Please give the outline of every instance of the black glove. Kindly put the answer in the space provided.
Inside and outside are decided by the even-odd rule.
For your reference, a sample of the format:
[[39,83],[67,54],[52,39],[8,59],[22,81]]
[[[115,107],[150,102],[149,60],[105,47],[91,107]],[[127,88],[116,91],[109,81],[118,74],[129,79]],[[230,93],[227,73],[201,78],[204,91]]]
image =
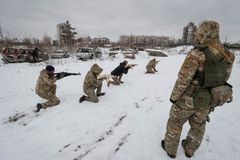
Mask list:
[[176,99],[175,101],[170,98],[170,102],[172,103],[176,103]]

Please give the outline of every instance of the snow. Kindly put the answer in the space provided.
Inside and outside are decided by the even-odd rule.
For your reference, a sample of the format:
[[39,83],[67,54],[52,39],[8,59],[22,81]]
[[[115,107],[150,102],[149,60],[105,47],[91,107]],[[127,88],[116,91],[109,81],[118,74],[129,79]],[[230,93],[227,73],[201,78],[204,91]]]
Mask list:
[[[138,53],[135,60],[128,60],[129,62],[139,64],[134,69],[130,70],[128,74],[123,76],[124,85],[116,86],[111,85],[109,88],[104,80],[102,91],[107,94],[99,98],[101,100],[96,104],[88,102],[78,103],[79,98],[83,93],[82,87],[84,78],[91,66],[95,63],[99,64],[104,70],[103,73],[108,74],[121,62],[124,60],[123,55],[117,53],[116,58],[109,58],[105,57],[100,60],[81,61],[77,60],[72,56],[67,59],[60,59],[34,64],[23,63],[17,64],[4,64],[0,61],[0,160],[71,160],[75,159],[94,160],[149,160],[170,159],[161,147],[160,143],[164,136],[167,122],[171,105],[169,98],[180,67],[185,57],[185,54],[176,54],[186,48],[182,47],[163,51],[169,55],[168,57],[157,57],[160,62],[157,66],[159,73],[152,75],[144,75],[146,63],[151,59],[145,52]],[[205,135],[202,144],[199,149],[192,158],[195,160],[215,160],[238,159],[240,155],[240,143],[239,134],[240,110],[237,108],[240,103],[239,82],[240,62],[239,57],[239,51],[236,51],[236,58],[232,74],[229,81],[234,87],[234,101],[216,109],[210,116],[212,121],[207,124]],[[39,73],[47,64],[51,64],[55,66],[56,72],[66,71],[69,72],[81,72],[82,76],[75,76],[67,77],[57,82],[57,95],[61,101],[59,105],[43,110],[38,114],[33,113],[36,103],[45,101],[35,94],[34,89]],[[26,116],[13,123],[8,122],[8,117],[12,116],[17,113],[25,113]],[[177,160],[186,160],[182,147],[178,147]],[[189,128],[188,122],[184,126],[181,139],[185,138]]]

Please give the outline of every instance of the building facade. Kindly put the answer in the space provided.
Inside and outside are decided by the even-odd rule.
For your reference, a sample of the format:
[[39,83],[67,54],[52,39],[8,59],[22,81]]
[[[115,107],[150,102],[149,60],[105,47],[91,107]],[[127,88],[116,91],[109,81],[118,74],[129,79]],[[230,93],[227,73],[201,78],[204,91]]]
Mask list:
[[57,25],[57,30],[58,42],[60,46],[64,46],[71,47],[74,45],[75,41],[75,36],[77,33],[76,31],[75,33],[75,28],[73,28],[69,22],[70,21],[66,21],[66,23],[61,23]]
[[119,43],[124,46],[136,47],[137,46],[142,47],[146,47],[163,46],[168,46],[173,43],[175,43],[175,40],[173,38],[165,36],[155,36],[137,35],[121,35],[119,39]]
[[182,40],[183,44],[194,44],[195,42],[195,32],[197,28],[196,24],[195,26],[193,22],[190,22],[188,25],[183,28],[183,33]]

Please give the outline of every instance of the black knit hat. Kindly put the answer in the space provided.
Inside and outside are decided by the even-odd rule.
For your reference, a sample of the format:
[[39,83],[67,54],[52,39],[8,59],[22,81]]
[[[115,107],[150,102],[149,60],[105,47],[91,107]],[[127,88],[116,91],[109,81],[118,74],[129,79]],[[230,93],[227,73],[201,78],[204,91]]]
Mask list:
[[125,60],[121,63],[127,64],[129,62]]
[[51,72],[52,71],[56,70],[55,69],[52,65],[48,65],[47,67],[46,65],[46,70]]

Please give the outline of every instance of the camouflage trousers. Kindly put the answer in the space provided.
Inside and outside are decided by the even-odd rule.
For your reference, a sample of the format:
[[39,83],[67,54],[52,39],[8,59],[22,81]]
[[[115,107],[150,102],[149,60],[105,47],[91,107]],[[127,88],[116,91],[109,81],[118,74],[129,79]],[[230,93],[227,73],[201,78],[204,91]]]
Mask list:
[[148,67],[147,65],[146,70],[147,70],[146,73],[155,73],[155,72],[152,67]]
[[54,87],[51,87],[49,91],[45,92],[39,92],[37,93],[41,98],[49,100],[43,103],[41,103],[42,106],[45,110],[45,108],[57,105],[60,103],[60,99],[57,97],[56,96],[56,85],[52,86]]
[[[87,96],[85,100],[87,101],[96,103],[100,101],[99,100],[97,94],[100,94],[101,93],[102,85],[102,81],[98,81],[98,85],[97,89],[88,89],[84,89],[84,92]],[[96,92],[94,91],[96,90]]]
[[165,148],[167,152],[171,154],[176,155],[179,143],[182,130],[182,128],[185,122],[188,121],[190,125],[190,129],[185,140],[184,148],[185,152],[189,155],[193,155],[194,153],[199,147],[202,141],[204,135],[207,115],[208,117],[209,110],[200,110],[192,109],[188,110],[179,107],[174,104],[171,108],[169,118],[167,124],[165,138]]

